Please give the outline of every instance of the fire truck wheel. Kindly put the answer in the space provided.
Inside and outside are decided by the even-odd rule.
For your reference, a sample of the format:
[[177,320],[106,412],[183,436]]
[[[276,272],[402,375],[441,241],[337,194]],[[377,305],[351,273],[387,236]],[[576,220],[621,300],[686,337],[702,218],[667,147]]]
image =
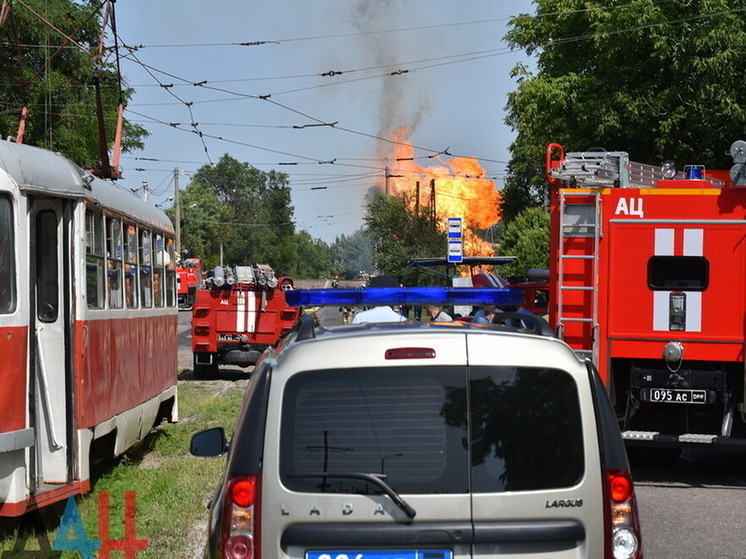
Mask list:
[[195,353],[194,356],[193,368],[194,378],[197,380],[211,380],[217,378],[218,374],[218,365],[214,362],[207,364],[204,361],[210,361],[209,354],[200,353],[202,354]]

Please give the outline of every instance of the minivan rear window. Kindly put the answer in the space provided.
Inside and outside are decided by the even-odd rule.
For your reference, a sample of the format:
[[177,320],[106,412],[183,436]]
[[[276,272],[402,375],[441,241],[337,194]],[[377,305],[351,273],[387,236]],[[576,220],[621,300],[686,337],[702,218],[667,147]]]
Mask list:
[[[574,379],[567,372],[555,369],[523,367],[472,367],[470,371],[470,412],[471,456],[473,493],[537,490],[568,487],[579,483],[584,473],[583,432],[578,391]],[[446,418],[451,415],[446,407]]]
[[359,480],[317,476],[321,473],[362,473],[385,474],[386,483],[402,494],[447,494],[515,491],[567,487],[578,483],[584,472],[582,425],[576,384],[570,375],[562,370],[518,367],[389,367],[346,370],[310,371],[294,375],[286,385],[283,404],[280,465],[282,482],[291,490],[311,492],[378,493],[378,489]]

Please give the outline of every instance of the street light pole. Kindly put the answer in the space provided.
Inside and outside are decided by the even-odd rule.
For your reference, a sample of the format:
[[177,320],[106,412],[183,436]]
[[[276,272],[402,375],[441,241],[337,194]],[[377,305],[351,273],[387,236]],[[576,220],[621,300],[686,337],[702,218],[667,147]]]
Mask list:
[[175,225],[174,223],[175,231],[175,244],[176,254],[180,256],[181,254],[181,237],[180,214],[179,180],[180,169],[177,166],[174,170],[174,207]]

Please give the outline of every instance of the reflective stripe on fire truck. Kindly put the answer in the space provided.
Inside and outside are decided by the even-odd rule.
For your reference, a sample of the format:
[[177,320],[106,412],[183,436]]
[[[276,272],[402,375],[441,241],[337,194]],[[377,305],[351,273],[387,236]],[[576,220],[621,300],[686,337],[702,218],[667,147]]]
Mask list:
[[[677,229],[655,229],[655,239],[654,256],[674,256],[676,252],[676,237],[683,238],[681,242],[681,252],[683,256],[703,256],[703,229]],[[694,332],[701,332],[702,304],[702,292],[694,291],[684,291],[686,298],[686,314],[685,331]],[[669,331],[669,304],[671,291],[654,291],[653,318],[653,331]]]
[[236,300],[236,332],[255,332],[256,321],[257,317],[256,308],[256,298],[253,293],[238,292]]

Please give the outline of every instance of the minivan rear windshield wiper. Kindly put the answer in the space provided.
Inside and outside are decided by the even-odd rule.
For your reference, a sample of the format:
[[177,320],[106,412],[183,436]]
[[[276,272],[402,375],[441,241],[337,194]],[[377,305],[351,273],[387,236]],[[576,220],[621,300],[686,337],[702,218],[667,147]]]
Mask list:
[[414,518],[417,512],[397,494],[384,480],[387,476],[385,474],[365,473],[352,472],[348,473],[344,472],[321,472],[318,473],[288,474],[288,477],[299,478],[327,478],[350,479],[356,479],[366,481],[375,485],[379,488],[410,518]]

